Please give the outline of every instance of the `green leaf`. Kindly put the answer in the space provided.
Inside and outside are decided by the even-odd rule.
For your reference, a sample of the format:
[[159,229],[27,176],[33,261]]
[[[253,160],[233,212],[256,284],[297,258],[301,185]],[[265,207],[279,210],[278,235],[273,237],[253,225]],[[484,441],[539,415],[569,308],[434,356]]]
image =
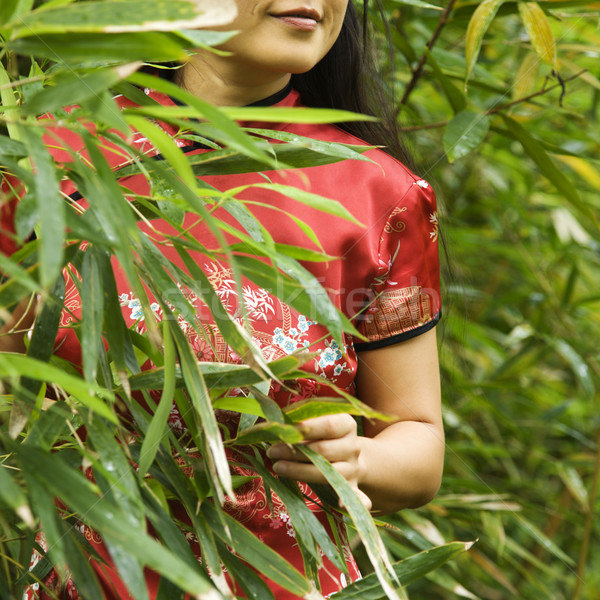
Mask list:
[[164,387],[163,387],[160,400],[142,443],[138,473],[140,479],[143,479],[154,459],[159,446],[167,432],[167,421],[173,402],[175,387],[175,366],[176,362],[175,349],[172,336],[170,332],[163,322],[163,334],[165,369]]
[[257,537],[232,517],[224,512],[224,524],[218,519],[216,507],[210,503],[204,502],[201,509],[205,515],[211,528],[220,539],[234,547],[238,555],[256,569],[259,573],[288,590],[293,594],[303,597],[309,593],[309,584],[300,572],[289,563],[277,552],[265,544],[260,542]]
[[438,6],[433,4],[431,4],[422,0],[393,0],[393,2],[404,5],[413,6],[420,8],[424,8],[439,11],[443,10],[443,7]]
[[130,65],[97,70],[83,75],[71,73],[56,78],[52,87],[46,87],[36,94],[22,106],[24,115],[35,115],[50,112],[68,106],[80,103],[108,89],[118,81],[126,77],[139,66],[136,62]]
[[466,70],[465,83],[469,80],[478,57],[484,35],[489,27],[497,12],[505,0],[483,0],[477,7],[471,18],[466,32],[465,51]]
[[398,580],[394,572],[384,545],[369,512],[345,478],[320,454],[305,445],[299,444],[295,448],[309,458],[312,463],[317,467],[324,476],[329,484],[334,488],[350,517],[358,535],[363,543],[364,547],[375,572],[376,577],[384,592],[390,600],[400,600],[397,592]]
[[211,125],[196,124],[193,129],[201,132],[208,128],[217,135],[215,139],[229,147],[239,151],[252,158],[272,167],[276,167],[274,159],[263,150],[258,148],[254,140],[247,134],[221,109],[214,106],[171,82],[149,75],[141,73],[136,73],[129,77],[130,82],[163,92],[193,108],[196,112],[196,117],[206,119]]
[[240,432],[237,436],[231,443],[237,445],[246,445],[255,444],[263,442],[282,442],[290,444],[299,443],[303,438],[302,434],[295,426],[278,423],[266,422],[261,422]]
[[364,227],[343,205],[341,202],[327,198],[323,196],[302,190],[295,187],[281,184],[269,183],[252,184],[228,190],[228,194],[237,195],[247,189],[263,189],[276,192],[293,199],[305,205],[330,215],[342,218],[356,225]]
[[21,446],[18,451],[29,477],[40,483],[78,513],[105,539],[124,548],[144,564],[166,577],[196,598],[202,598],[208,600],[219,600],[221,597],[202,574],[199,567],[193,568],[142,530],[134,531],[129,516],[118,506],[107,499],[97,496],[94,486],[78,470],[67,464],[56,454],[47,454],[35,449]]
[[21,142],[13,139],[4,135],[0,135],[0,157],[21,158],[27,156],[27,150],[25,145]]
[[333,398],[317,397],[292,403],[283,409],[287,418],[296,423],[322,415],[337,414],[350,414],[367,418],[388,421],[394,418],[377,411],[357,400],[355,403],[351,403],[341,398]]
[[235,3],[231,0],[224,0],[216,4],[206,0],[129,0],[125,3],[121,0],[106,0],[94,2],[85,2],[39,9],[22,17],[14,25],[17,36],[21,31],[26,35],[49,33],[92,33],[96,32],[117,33],[148,31],[174,31],[184,27],[191,29],[226,24],[232,21],[236,14]]
[[325,529],[309,506],[307,506],[306,499],[299,489],[296,481],[283,478],[279,478],[266,469],[262,460],[257,453],[254,457],[249,457],[255,470],[282,501],[290,517],[295,531],[299,546],[304,554],[309,553],[318,565],[314,566],[322,566],[322,558],[317,545],[339,570],[348,573],[342,549],[338,550]]
[[[27,350],[27,356],[45,362],[49,361],[54,350],[60,320],[63,308],[65,289],[64,279],[60,276],[56,281],[51,295],[45,298],[42,304],[37,306],[37,313],[30,341]],[[28,399],[37,396],[42,389],[43,381],[23,377],[15,393],[10,419],[9,430],[12,437],[21,432],[29,418],[32,406]]]
[[[163,313],[168,321],[170,330],[173,337],[187,391],[196,413],[200,416],[206,448],[205,459],[207,464],[220,483],[222,489],[227,494],[233,497],[231,475],[224,449],[223,441],[216,420],[207,386],[201,371],[187,339],[167,307],[163,305]],[[222,500],[221,493],[218,500]]]
[[14,510],[21,519],[32,529],[35,527],[35,520],[31,511],[29,504],[25,495],[21,488],[17,485],[9,473],[18,473],[9,469],[0,462],[0,500],[4,505]]
[[130,125],[145,136],[169,163],[170,167],[174,169],[186,185],[192,189],[196,189],[196,180],[193,172],[184,154],[181,150],[175,143],[172,137],[157,125],[137,115],[129,114],[125,118]]
[[7,23],[14,19],[15,19],[28,12],[32,9],[35,0],[4,0],[0,6],[0,28],[5,28]]
[[220,544],[220,553],[221,559],[228,571],[236,582],[240,586],[246,597],[252,600],[275,600],[273,593],[261,577],[259,577],[256,572],[230,552],[224,544]]
[[[455,557],[469,550],[474,542],[453,542],[445,545],[438,546],[409,557],[394,564],[393,568],[396,575],[404,586],[411,584]],[[331,597],[336,600],[378,600],[387,598],[375,575],[371,574],[345,588]]]
[[111,62],[158,61],[180,61],[186,58],[183,44],[167,34],[146,32],[142,33],[102,34],[88,33],[73,33],[67,36],[63,34],[46,34],[21,38],[10,41],[8,45],[11,51],[21,54],[27,54],[69,64],[77,64],[84,63],[88,66],[103,66]]
[[596,214],[590,207],[581,200],[576,185],[569,181],[565,176],[557,167],[546,152],[539,140],[534,137],[521,125],[516,121],[507,115],[501,114],[511,136],[518,140],[521,144],[526,152],[538,166],[540,170],[565,198],[585,217],[598,229],[600,228]]
[[65,228],[65,205],[59,191],[57,173],[53,161],[42,140],[42,132],[36,129],[27,127],[22,129],[23,140],[35,167],[33,176],[34,188],[28,192],[35,195],[37,206],[39,222],[40,260],[40,278],[42,286],[47,288],[51,286],[60,273],[63,259],[63,240]]
[[480,145],[489,131],[490,123],[489,116],[471,111],[462,111],[455,116],[447,125],[444,135],[444,148],[448,159],[451,163],[460,158],[465,156]]
[[245,396],[227,396],[216,399],[213,403],[213,407],[217,410],[224,410],[233,411],[241,413],[255,415],[262,418],[266,418],[260,403],[256,398]]
[[562,358],[567,361],[571,368],[584,393],[590,400],[594,398],[596,390],[592,373],[586,361],[567,341],[563,339],[546,336],[545,338],[548,344],[555,349]]
[[80,290],[82,317],[81,324],[81,348],[84,376],[87,382],[92,382],[96,379],[98,362],[100,355],[102,341],[103,299],[101,274],[98,262],[96,258],[94,246],[88,246],[84,254]]
[[112,408],[105,402],[92,394],[94,393],[103,396],[110,401],[114,400],[113,393],[94,384],[87,383],[57,367],[22,355],[5,353],[0,355],[0,372],[9,375],[23,376],[42,381],[54,383],[62,387],[78,401],[114,424],[118,422]]
[[519,2],[518,9],[532,44],[536,52],[542,61],[552,66],[556,71],[557,67],[557,58],[556,45],[551,27],[548,18],[545,13],[537,2]]
[[191,43],[194,49],[202,47],[206,48],[221,45],[236,35],[237,32],[233,31],[218,31],[206,30],[184,29],[178,29],[175,33]]
[[245,131],[267,138],[281,141],[292,144],[296,147],[305,147],[315,152],[342,159],[348,159],[372,162],[368,157],[364,156],[364,152],[374,147],[372,146],[367,146],[335,143],[331,142],[326,142],[312,138],[309,138],[285,131],[254,128],[245,128]]
[[445,95],[455,114],[465,109],[467,102],[465,93],[456,87],[440,67],[435,59],[433,54],[427,48],[426,50],[428,63],[431,67],[434,75],[442,87]]

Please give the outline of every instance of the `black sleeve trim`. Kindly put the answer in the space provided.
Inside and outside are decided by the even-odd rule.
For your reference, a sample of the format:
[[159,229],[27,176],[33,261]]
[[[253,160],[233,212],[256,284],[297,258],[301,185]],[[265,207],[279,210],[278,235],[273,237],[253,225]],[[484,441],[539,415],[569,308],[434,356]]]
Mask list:
[[418,327],[390,337],[370,342],[359,342],[354,345],[356,351],[359,352],[378,349],[384,347],[396,344],[418,336],[434,328],[441,319],[441,311],[436,314],[432,320]]

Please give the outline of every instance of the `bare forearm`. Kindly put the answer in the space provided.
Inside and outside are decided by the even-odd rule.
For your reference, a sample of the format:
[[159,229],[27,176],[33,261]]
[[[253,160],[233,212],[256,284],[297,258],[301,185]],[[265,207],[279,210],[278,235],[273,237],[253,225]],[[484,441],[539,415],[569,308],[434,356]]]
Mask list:
[[359,486],[371,499],[373,505],[372,512],[386,514],[405,508],[415,508],[429,502],[436,494],[440,486],[443,466],[444,448],[444,439],[443,430],[439,427],[425,422],[405,421],[391,425],[372,438],[366,437],[360,438],[361,442]]

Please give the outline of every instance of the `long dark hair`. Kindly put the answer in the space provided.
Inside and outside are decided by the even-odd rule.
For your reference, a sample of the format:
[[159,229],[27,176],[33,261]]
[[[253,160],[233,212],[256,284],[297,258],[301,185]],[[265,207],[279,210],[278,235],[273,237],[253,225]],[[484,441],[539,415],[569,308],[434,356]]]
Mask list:
[[[385,146],[385,151],[398,159],[409,167],[413,167],[413,162],[402,142],[394,108],[378,77],[371,52],[367,49],[360,18],[352,0],[350,0],[339,37],[327,55],[307,73],[292,74],[292,85],[300,93],[302,101],[306,106],[341,109],[376,116],[379,120],[375,122],[347,122],[339,124],[341,128],[370,144]],[[364,2],[364,15],[366,16],[367,6]]]

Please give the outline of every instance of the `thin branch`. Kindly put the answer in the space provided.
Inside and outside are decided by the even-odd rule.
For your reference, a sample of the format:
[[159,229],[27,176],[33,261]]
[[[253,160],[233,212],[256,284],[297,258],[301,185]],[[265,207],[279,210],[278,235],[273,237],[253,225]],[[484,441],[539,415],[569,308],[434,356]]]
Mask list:
[[[408,98],[412,92],[422,74],[423,69],[427,59],[427,52],[424,52],[419,61],[417,67],[413,70],[411,79],[408,84],[399,103],[398,110],[399,111],[402,105],[406,104]],[[442,14],[435,30],[431,38],[426,44],[426,48],[430,51],[433,47],[440,35],[442,30],[448,21],[448,17],[453,9],[456,0],[450,0],[447,6],[444,10]]]
[[525,102],[527,102],[536,97],[541,96],[559,87],[561,88],[561,105],[564,94],[565,84],[579,77],[588,70],[584,69],[579,72],[566,79],[559,79],[559,82],[547,88],[545,88],[529,95],[511,102],[498,106],[486,111],[486,114],[494,114],[518,104]]
[[[566,79],[562,79],[557,83],[552,86],[540,90],[527,96],[515,100],[490,109],[484,112],[485,115],[492,115],[517,105],[528,102],[537,97],[542,96],[559,87],[561,88],[561,98],[564,96],[565,84],[579,77],[588,70],[584,69],[579,72]],[[418,126],[405,127],[400,129],[401,132],[411,132],[445,127],[450,121],[443,121],[441,122],[431,123]]]

